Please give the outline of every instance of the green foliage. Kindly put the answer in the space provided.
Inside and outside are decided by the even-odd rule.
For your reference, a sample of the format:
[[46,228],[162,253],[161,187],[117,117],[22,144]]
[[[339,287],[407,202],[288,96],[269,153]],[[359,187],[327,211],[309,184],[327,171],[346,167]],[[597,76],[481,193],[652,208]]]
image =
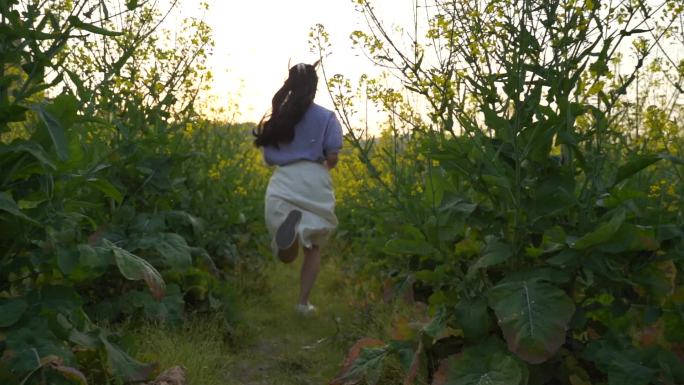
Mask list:
[[572,300],[560,289],[547,281],[552,279],[553,274],[542,271],[532,271],[526,274],[511,274],[489,290],[488,294],[490,306],[497,316],[499,325],[508,344],[508,349],[526,361],[535,364],[543,362],[555,354],[565,341],[565,334],[569,322],[575,311],[575,306]]
[[[135,360],[125,352],[126,344],[118,335],[98,326],[100,320],[111,324],[132,317],[143,317],[162,322],[180,323],[189,312],[222,314],[225,322],[234,321],[232,272],[243,263],[241,259],[252,255],[260,238],[249,235],[253,229],[245,229],[244,213],[261,213],[261,202],[254,198],[265,189],[265,173],[256,167],[248,173],[238,168],[214,170],[209,165],[227,166],[225,158],[254,161],[256,151],[248,146],[249,127],[207,122],[198,118],[193,109],[195,94],[206,85],[199,80],[211,77],[204,64],[211,42],[208,26],[197,20],[186,22],[185,37],[169,50],[157,29],[164,15],[146,2],[127,1],[127,8],[113,17],[106,2],[86,0],[37,2],[12,0],[1,2],[0,123],[0,382],[13,384],[146,382],[159,368]],[[252,195],[235,193],[235,186],[246,181]],[[158,63],[166,63],[148,74],[137,70]]]
[[462,355],[445,360],[436,376],[434,384],[445,385],[451,385],[496,384],[505,385],[526,383],[521,365],[500,346],[497,340],[489,340],[477,346],[465,349]]
[[[679,355],[682,339],[674,330],[682,319],[681,276],[684,239],[680,230],[684,224],[683,208],[679,197],[683,191],[681,106],[661,98],[643,112],[641,108],[643,88],[635,88],[647,60],[659,61],[655,52],[667,36],[678,36],[671,20],[680,20],[683,9],[665,0],[661,9],[643,2],[615,5],[560,0],[548,2],[516,1],[469,2],[439,1],[426,9],[427,26],[416,20],[416,30],[427,29],[426,37],[397,35],[382,22],[370,1],[358,1],[358,8],[368,19],[368,31],[355,31],[351,39],[370,59],[400,80],[362,78],[357,90],[341,74],[329,78],[329,88],[349,130],[348,139],[358,160],[350,162],[337,184],[362,174],[364,183],[353,182],[367,203],[341,201],[342,225],[353,240],[353,254],[361,255],[354,264],[370,275],[380,275],[392,292],[411,284],[408,297],[427,303],[433,313],[446,315],[444,325],[434,338],[414,337],[414,352],[424,355],[428,381],[445,384],[476,383],[572,384],[677,383],[681,380],[672,360]],[[390,116],[381,137],[371,139],[353,125],[359,96],[383,109]],[[642,38],[634,45],[635,64],[626,72],[614,66],[631,35]],[[677,99],[682,91],[674,80],[670,88],[654,83],[650,87]],[[659,67],[655,75],[677,80],[671,68]],[[651,35],[637,23],[648,23],[664,35]],[[325,56],[325,36],[319,34],[318,49]],[[440,353],[447,360],[441,370],[434,360]],[[428,107],[426,115],[415,113],[417,104]],[[441,350],[444,345],[454,347],[446,354]]]

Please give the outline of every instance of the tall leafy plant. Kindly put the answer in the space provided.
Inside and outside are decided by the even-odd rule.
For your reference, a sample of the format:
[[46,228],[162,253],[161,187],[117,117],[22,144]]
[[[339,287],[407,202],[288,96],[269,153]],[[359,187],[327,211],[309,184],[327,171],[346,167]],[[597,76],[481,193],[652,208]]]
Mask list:
[[[677,255],[682,251],[681,217],[668,212],[632,181],[639,172],[657,163],[668,162],[667,167],[681,167],[683,160],[667,152],[624,151],[634,146],[615,134],[619,125],[621,103],[628,99],[641,68],[681,16],[682,6],[676,3],[561,1],[436,1],[423,7],[416,3],[414,32],[398,37],[382,23],[370,1],[356,2],[369,24],[369,30],[351,34],[372,61],[389,69],[409,94],[421,96],[427,112],[418,120],[409,105],[400,112],[388,111],[412,128],[426,155],[439,164],[424,176],[432,198],[423,210],[434,213],[434,221],[415,221],[411,238],[394,232],[385,247],[420,262],[403,271],[431,289],[430,302],[440,316],[420,329],[413,360],[406,361],[409,378],[415,377],[414,361],[424,358],[428,375],[437,383],[477,383],[487,378],[494,383],[619,383],[629,377],[638,384],[682,382],[674,349],[681,341],[676,332],[681,322]],[[610,71],[611,61],[632,39],[635,43],[635,60],[627,73]],[[461,354],[435,363],[435,347],[446,344]],[[344,114],[354,104],[348,94],[335,93],[338,110]],[[371,362],[360,359],[352,372],[358,375]],[[395,340],[384,349],[407,354]],[[496,360],[473,364],[477,356],[497,356]],[[354,137],[354,127],[349,123],[351,142],[368,153]],[[345,83],[333,77],[332,88]],[[418,31],[425,31],[425,39],[420,41]]]
[[[120,337],[94,324],[93,317],[114,321],[139,312],[162,321],[182,319],[184,307],[222,309],[231,293],[228,287],[216,277],[221,273],[195,236],[202,233],[203,223],[181,202],[187,192],[187,162],[200,154],[181,152],[183,127],[193,115],[193,100],[208,72],[202,67],[210,41],[207,27],[198,21],[189,26],[198,39],[181,42],[183,49],[174,55],[161,48],[155,32],[165,16],[149,3],[129,1],[114,11],[110,2],[89,0],[71,1],[7,1],[0,2],[0,165],[0,381],[8,384],[139,382],[150,378],[156,366],[135,361],[122,350]],[[169,71],[150,67],[157,59],[169,65]]]

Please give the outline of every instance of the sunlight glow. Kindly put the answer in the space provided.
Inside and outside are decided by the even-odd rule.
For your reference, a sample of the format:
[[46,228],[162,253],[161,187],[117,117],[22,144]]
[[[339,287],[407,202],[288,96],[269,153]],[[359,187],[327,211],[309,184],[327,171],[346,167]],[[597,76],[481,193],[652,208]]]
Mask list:
[[[237,2],[221,0],[212,0],[205,19],[213,29],[216,45],[210,65],[214,73],[212,89],[217,105],[226,106],[237,102],[240,114],[237,120],[248,121],[258,121],[268,110],[273,93],[279,88],[287,75],[288,63],[313,62],[318,59],[317,55],[310,52],[308,41],[309,29],[318,23],[323,24],[330,35],[331,49],[332,54],[325,62],[327,74],[342,73],[353,79],[364,73],[378,73],[377,69],[359,52],[352,49],[349,36],[352,31],[365,28],[365,21],[360,13],[356,12],[353,2],[349,0],[258,0]],[[385,0],[376,2],[376,7],[386,19],[400,24],[412,18],[412,0]],[[321,81],[316,102],[331,109],[332,103]]]

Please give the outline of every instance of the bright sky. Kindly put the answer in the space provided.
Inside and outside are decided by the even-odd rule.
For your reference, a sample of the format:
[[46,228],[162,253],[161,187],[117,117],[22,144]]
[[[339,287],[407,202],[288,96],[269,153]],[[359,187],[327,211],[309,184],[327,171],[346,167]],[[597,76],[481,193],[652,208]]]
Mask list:
[[[269,108],[271,98],[287,77],[288,61],[293,65],[299,62],[313,63],[318,57],[310,51],[308,41],[310,28],[319,23],[323,24],[330,36],[332,54],[325,63],[328,76],[339,72],[354,79],[364,72],[378,72],[360,52],[352,50],[349,36],[352,31],[365,28],[365,18],[356,11],[352,0],[258,0],[240,1],[210,0],[210,10],[205,19],[213,29],[216,45],[210,64],[215,77],[212,87],[220,105],[225,106],[237,101],[240,109],[239,121],[258,121]],[[412,0],[375,0],[375,7],[386,21],[399,22],[412,19]],[[319,90],[316,101],[323,106],[333,107],[322,81],[319,81]]]
[[[356,80],[361,73],[377,75],[379,71],[357,50],[352,49],[349,36],[352,31],[366,28],[365,17],[355,9],[355,0],[248,0],[240,1],[218,0],[207,0],[210,5],[210,11],[202,16],[214,31],[215,49],[208,63],[215,77],[210,88],[218,106],[227,108],[237,103],[240,112],[235,121],[258,121],[269,109],[271,97],[287,77],[288,62],[293,65],[299,62],[311,63],[318,59],[318,55],[311,52],[308,42],[310,29],[318,23],[323,24],[330,36],[331,54],[324,62],[328,76],[339,73]],[[372,0],[377,14],[386,26],[403,26],[412,25],[414,0]],[[179,18],[199,15],[199,3],[194,0],[180,1],[181,9],[176,13]],[[332,103],[321,78],[316,102],[332,109]]]

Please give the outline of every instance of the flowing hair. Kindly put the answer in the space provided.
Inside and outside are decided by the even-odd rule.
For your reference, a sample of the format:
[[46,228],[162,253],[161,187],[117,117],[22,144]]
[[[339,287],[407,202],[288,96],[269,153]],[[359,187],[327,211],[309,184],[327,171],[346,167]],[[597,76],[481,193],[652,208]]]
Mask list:
[[255,137],[254,143],[256,147],[271,146],[277,147],[282,143],[290,143],[294,138],[294,127],[301,119],[313,102],[316,93],[318,78],[316,71],[317,62],[312,65],[301,63],[289,68],[289,75],[283,86],[276,92],[272,99],[271,113],[264,116],[259,123],[253,133]]

